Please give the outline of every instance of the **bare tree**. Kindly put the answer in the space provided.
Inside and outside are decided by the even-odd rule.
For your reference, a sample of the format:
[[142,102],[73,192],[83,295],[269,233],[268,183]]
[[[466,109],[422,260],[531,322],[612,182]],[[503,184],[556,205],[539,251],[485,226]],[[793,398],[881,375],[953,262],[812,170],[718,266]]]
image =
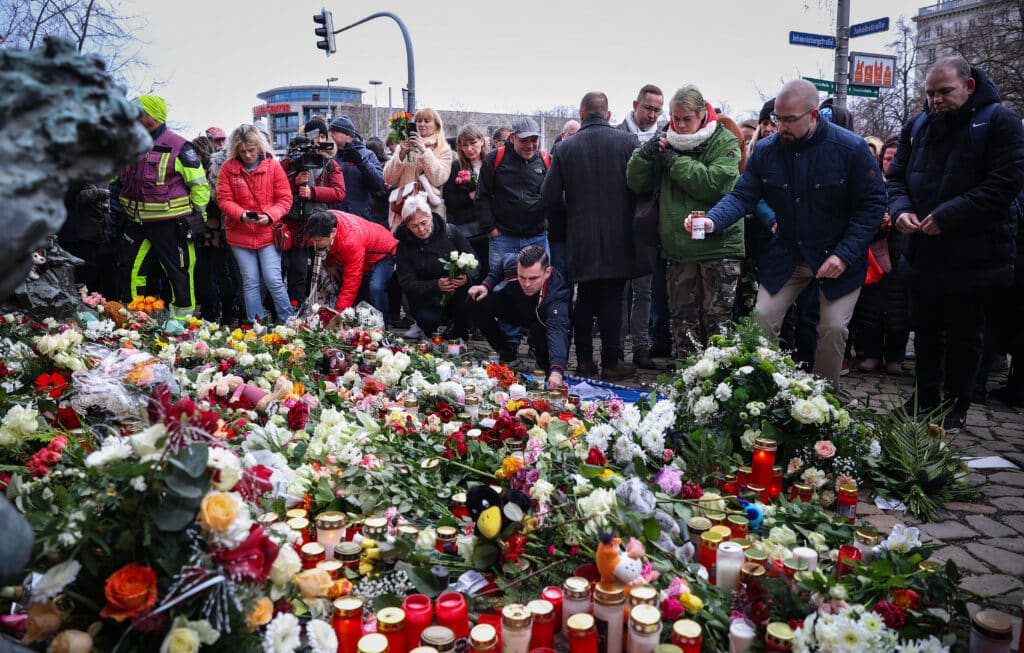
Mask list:
[[902,17],[897,20],[896,38],[886,46],[897,57],[893,78],[894,86],[880,89],[878,98],[861,100],[851,103],[850,108],[854,118],[855,131],[863,135],[872,135],[884,139],[888,134],[899,131],[909,118],[918,112],[923,106],[923,96],[922,89],[916,87],[915,78],[916,63],[915,32],[913,25]]
[[999,0],[987,4],[971,18],[965,28],[955,30],[948,45],[955,52],[960,54],[974,66],[981,68],[989,75],[1001,92],[1004,102],[1019,113],[1024,113],[1024,20],[1024,0]]
[[138,17],[121,14],[116,0],[0,0],[0,16],[6,17],[0,24],[0,46],[12,48],[33,48],[40,44],[44,36],[55,36],[71,41],[80,53],[97,55],[105,61],[109,72],[122,82],[127,82],[127,76],[148,65],[138,56],[142,42],[134,35],[140,33],[142,25]]

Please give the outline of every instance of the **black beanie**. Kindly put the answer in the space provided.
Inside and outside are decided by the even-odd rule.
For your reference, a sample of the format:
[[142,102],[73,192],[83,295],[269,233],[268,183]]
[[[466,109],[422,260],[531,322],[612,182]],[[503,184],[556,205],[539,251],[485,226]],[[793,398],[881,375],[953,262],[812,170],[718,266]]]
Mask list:
[[328,128],[325,121],[319,118],[312,118],[303,126],[303,135],[317,129],[321,135],[326,136],[328,135]]
[[775,98],[772,98],[763,104],[758,119],[759,123],[762,123],[771,119],[771,115],[774,111],[775,107]]

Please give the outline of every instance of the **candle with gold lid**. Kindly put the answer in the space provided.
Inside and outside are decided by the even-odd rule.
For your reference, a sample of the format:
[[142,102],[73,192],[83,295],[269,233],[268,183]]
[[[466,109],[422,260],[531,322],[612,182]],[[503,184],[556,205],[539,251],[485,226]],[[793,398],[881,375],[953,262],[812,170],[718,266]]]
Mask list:
[[767,625],[765,640],[765,645],[767,650],[778,651],[791,651],[795,633],[787,623],[783,622],[772,622]]
[[386,537],[388,521],[385,517],[366,517],[363,523],[363,535],[368,538],[380,541]]
[[653,653],[659,641],[661,630],[661,612],[657,607],[646,604],[636,605],[630,612],[629,623],[629,633],[627,653]]
[[470,395],[465,398],[465,407],[467,413],[472,420],[476,420],[479,419],[480,405],[480,398],[476,396]]
[[681,649],[685,653],[700,653],[702,645],[702,628],[698,622],[688,619],[680,619],[673,624],[672,637],[672,643]]
[[579,576],[573,576],[566,579],[563,583],[563,629],[567,626],[569,618],[575,614],[582,613],[588,613],[592,610],[591,595],[591,584],[587,579]]
[[777,442],[769,438],[755,438],[751,472],[750,485],[755,485],[761,488],[761,492],[765,492],[771,484],[777,446]]
[[316,568],[324,570],[331,576],[332,580],[339,580],[342,576],[343,563],[337,559],[327,559],[317,563]]
[[590,613],[580,612],[569,617],[566,623],[566,629],[570,653],[598,653],[598,638],[595,619]]
[[298,535],[298,539],[295,547],[301,550],[301,546],[311,541],[310,532],[310,527],[309,520],[304,517],[295,517],[286,522],[290,530]]
[[528,653],[531,634],[532,614],[523,604],[509,604],[502,609],[501,632],[501,639],[502,653]]
[[285,517],[286,521],[297,518],[308,518],[308,511],[302,508],[294,508],[286,511]]
[[487,653],[496,649],[498,643],[497,630],[493,625],[481,623],[473,627],[470,632],[470,649],[476,653]]
[[325,547],[325,558],[332,558],[334,555],[334,550],[337,544],[342,541],[345,524],[345,517],[344,513],[336,511],[326,511],[318,514],[316,518],[316,541]]
[[384,634],[376,633],[371,633],[362,636],[359,640],[357,645],[358,653],[389,653],[390,648],[389,641]]
[[325,561],[325,547],[321,544],[317,542],[310,542],[303,545],[300,550],[300,558],[303,569],[312,569],[320,562]]

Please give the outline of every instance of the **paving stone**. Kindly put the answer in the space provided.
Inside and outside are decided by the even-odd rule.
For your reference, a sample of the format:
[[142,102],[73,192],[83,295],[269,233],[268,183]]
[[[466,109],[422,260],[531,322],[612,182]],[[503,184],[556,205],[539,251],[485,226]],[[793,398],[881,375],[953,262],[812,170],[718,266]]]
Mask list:
[[1005,537],[1016,534],[1016,530],[1008,526],[983,515],[970,515],[966,517],[967,523],[984,537],[993,538]]
[[987,476],[980,473],[974,472],[969,474],[966,479],[966,484],[971,487],[979,487],[987,484],[988,482]]
[[1001,510],[1008,512],[1024,512],[1024,497],[1018,496],[1003,496],[1005,497],[996,498],[991,501],[991,503]]
[[995,483],[1015,486],[1019,488],[1024,487],[1024,472],[1010,471],[1002,471],[993,474],[988,477],[989,483]]
[[980,559],[984,560],[994,568],[1004,573],[1019,577],[1024,576],[1024,556],[985,544],[975,542],[966,544],[967,551]]
[[967,512],[979,514],[993,514],[998,512],[995,507],[982,503],[951,502],[945,505],[945,509],[954,512]]
[[1005,550],[1024,554],[1024,538],[1017,536],[1013,529],[1007,529],[1011,531],[1011,536],[1007,537],[997,537],[990,540],[986,540],[985,543],[998,548]]
[[986,574],[982,575],[970,576],[962,580],[960,584],[961,588],[985,597],[993,596],[1016,590],[1024,586],[1020,579],[1005,575]]
[[910,520],[902,513],[891,513],[893,514],[869,515],[863,520],[877,530],[886,533],[890,532],[893,526],[897,524],[909,524]]
[[984,446],[989,449],[995,452],[998,452],[998,455],[1015,452],[1019,450],[1018,446],[1012,443],[1006,442],[1000,439],[993,439],[993,440],[985,443]]
[[960,546],[946,546],[934,552],[930,559],[940,562],[944,562],[947,560],[952,560],[965,571],[977,574],[985,574],[990,573],[989,567],[976,558]]
[[952,540],[977,538],[978,533],[959,521],[951,521],[928,524],[921,527],[921,531],[933,538],[945,541]]
[[1001,521],[1011,527],[1024,534],[1024,515],[1016,514],[1009,515],[1001,515]]
[[981,490],[984,495],[991,497],[1015,497],[1020,496],[1021,492],[1020,488],[996,485],[986,485],[981,487]]
[[882,511],[872,502],[859,501],[857,507],[857,515],[862,516],[882,514]]

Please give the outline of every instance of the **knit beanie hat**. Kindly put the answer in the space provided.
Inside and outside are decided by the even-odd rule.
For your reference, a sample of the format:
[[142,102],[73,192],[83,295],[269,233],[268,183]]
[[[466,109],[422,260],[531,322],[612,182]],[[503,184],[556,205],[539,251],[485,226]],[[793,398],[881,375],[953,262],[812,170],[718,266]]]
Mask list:
[[306,122],[301,133],[306,134],[313,131],[319,131],[320,134],[326,137],[328,134],[328,128],[326,122],[319,118],[312,118]]
[[775,107],[775,98],[772,98],[763,104],[763,105],[758,118],[759,123],[762,123],[771,119],[771,115],[774,111]]
[[330,130],[344,133],[352,137],[358,136],[356,129],[354,124],[348,116],[340,116],[332,121],[330,125]]
[[157,122],[162,124],[166,122],[167,116],[167,107],[164,99],[155,95],[142,95],[135,100],[135,104],[143,111]]

